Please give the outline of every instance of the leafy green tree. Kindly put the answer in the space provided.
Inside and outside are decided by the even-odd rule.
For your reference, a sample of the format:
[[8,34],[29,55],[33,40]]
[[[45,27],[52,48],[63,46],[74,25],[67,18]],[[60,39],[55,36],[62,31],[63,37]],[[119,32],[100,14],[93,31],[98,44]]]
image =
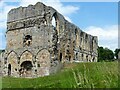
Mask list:
[[99,47],[98,48],[98,61],[107,61],[105,60],[112,61],[114,59],[114,55],[113,51],[107,48]]
[[118,54],[120,50],[120,49],[116,48],[118,49],[114,49],[116,50],[114,51],[116,59],[118,59]]

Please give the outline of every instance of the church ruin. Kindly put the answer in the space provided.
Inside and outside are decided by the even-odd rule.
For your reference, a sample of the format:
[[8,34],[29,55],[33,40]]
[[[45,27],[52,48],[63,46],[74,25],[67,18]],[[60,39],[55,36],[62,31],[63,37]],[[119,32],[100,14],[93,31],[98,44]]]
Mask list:
[[49,75],[56,72],[61,69],[63,63],[82,62],[97,62],[97,51],[98,43],[97,36],[93,36],[88,34],[84,32],[79,28],[73,24],[69,22],[58,12],[53,8],[49,6],[47,6],[42,3],[39,2],[34,5],[30,5],[27,7],[20,7],[10,10],[8,14],[7,23],[7,29],[6,36],[7,44],[6,49],[4,53],[2,53],[2,72],[4,76],[23,77],[39,77]]

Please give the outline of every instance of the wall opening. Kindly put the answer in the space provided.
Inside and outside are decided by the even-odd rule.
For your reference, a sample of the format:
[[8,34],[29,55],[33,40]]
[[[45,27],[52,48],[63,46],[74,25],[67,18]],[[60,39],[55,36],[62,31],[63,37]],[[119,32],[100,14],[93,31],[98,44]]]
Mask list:
[[71,61],[71,56],[69,56],[69,61]]
[[62,60],[62,53],[60,53],[60,63]]
[[78,60],[78,53],[76,53],[76,60]]
[[78,36],[78,31],[79,30],[75,29],[75,43],[78,48],[79,44],[78,41],[79,43]]
[[82,58],[82,62],[83,60],[83,54],[81,56]]
[[12,75],[11,74],[11,64],[8,64],[8,76]]
[[33,66],[31,61],[25,61],[21,64],[21,68],[22,68],[27,71],[31,70]]
[[52,18],[52,24],[54,27],[55,29],[56,27],[56,21],[54,15]]
[[40,64],[38,62],[37,66],[40,67]]
[[57,15],[57,13],[55,12],[52,17],[52,19],[51,21],[53,28],[54,26],[54,30],[57,30],[58,34],[59,32],[59,21]]
[[20,64],[21,67],[19,71],[20,75],[21,76],[28,77],[26,76],[31,76],[32,74],[32,68],[33,66],[31,61],[25,61],[23,62],[22,62],[21,66]]
[[25,45],[30,46],[32,42],[32,36],[30,35],[26,35],[23,42],[24,44]]

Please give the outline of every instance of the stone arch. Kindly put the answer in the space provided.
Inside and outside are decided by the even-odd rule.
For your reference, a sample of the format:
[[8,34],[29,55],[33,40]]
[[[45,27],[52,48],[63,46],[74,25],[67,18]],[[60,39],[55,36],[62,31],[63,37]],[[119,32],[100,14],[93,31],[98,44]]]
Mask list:
[[20,56],[20,66],[22,62],[27,61],[31,61],[32,63],[33,55],[30,51],[27,50],[23,52]]
[[37,68],[37,72],[38,76],[42,76],[49,75],[50,61],[50,53],[47,51],[49,50],[43,49],[39,51],[36,56],[37,66],[38,70]]
[[52,17],[51,21],[53,26],[54,26],[54,30],[57,30],[58,34],[59,32],[59,21],[58,16],[56,11],[52,16]]
[[[27,50],[23,52],[20,57],[20,64],[19,71],[19,75],[23,77],[31,77],[32,75],[33,61],[33,56],[31,52]],[[29,68],[31,69],[28,69]]]
[[13,53],[18,57],[17,53],[16,52],[12,50],[13,51],[8,52],[6,56],[7,57],[12,53]]
[[16,52],[12,51],[8,54],[7,59],[7,63],[8,71],[8,75],[15,76],[17,76],[18,68],[18,61],[17,63],[18,59]]

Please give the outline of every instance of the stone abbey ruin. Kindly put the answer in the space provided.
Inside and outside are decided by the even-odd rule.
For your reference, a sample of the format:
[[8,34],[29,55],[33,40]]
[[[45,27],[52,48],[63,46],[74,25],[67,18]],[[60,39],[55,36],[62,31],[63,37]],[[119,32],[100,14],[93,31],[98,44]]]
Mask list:
[[[27,7],[20,7],[10,10],[8,14],[7,23],[7,30],[6,35],[7,45],[5,51],[1,55],[1,62],[2,72],[3,76],[7,76],[7,75],[15,77],[39,77],[49,75],[56,72],[62,68],[64,63],[81,62],[96,62],[97,60],[97,53],[98,41],[96,36],[93,36],[86,33],[81,30],[76,26],[73,24],[69,22],[58,12],[53,8],[49,6],[47,6],[42,3],[39,2],[34,5],[30,5]],[[55,20],[55,25],[53,25],[53,20]]]

